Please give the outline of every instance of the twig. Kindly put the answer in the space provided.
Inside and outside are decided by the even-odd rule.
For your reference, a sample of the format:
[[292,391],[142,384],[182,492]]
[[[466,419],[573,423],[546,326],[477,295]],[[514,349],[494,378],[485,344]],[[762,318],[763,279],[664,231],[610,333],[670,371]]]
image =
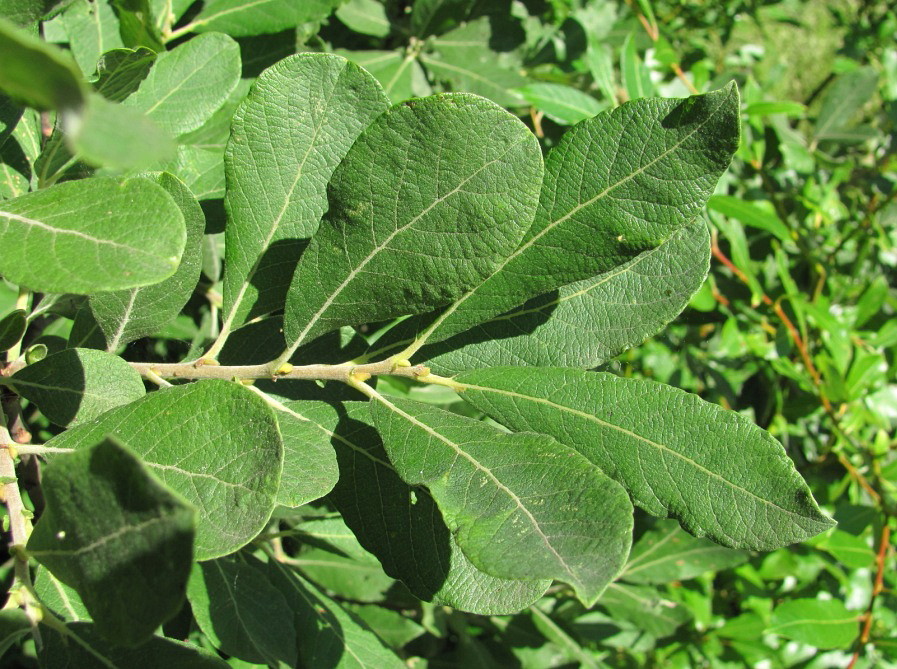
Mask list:
[[890,518],[886,513],[880,537],[878,550],[876,556],[876,573],[869,603],[866,611],[861,619],[861,632],[857,642],[857,646],[846,669],[853,669],[861,654],[863,647],[869,642],[873,618],[873,607],[878,596],[883,590],[884,573],[888,550],[890,546]]

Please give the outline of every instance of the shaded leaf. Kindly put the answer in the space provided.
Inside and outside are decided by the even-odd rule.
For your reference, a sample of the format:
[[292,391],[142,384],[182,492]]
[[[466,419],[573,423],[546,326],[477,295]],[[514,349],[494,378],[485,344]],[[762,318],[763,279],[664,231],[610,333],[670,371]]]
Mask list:
[[709,571],[719,572],[747,561],[750,557],[749,553],[723,547],[704,539],[698,539],[688,534],[674,521],[660,521],[640,538],[633,548],[626,566],[619,579],[638,584],[661,584],[693,578]]
[[570,584],[583,604],[591,605],[623,566],[631,544],[632,508],[624,491],[587,460],[551,438],[531,433],[507,434],[487,424],[414,401],[379,396],[371,403],[371,412],[390,457],[400,476],[410,485],[427,485],[462,550],[481,570],[506,578],[531,579],[553,578]]
[[[177,613],[183,602],[191,563],[194,532],[194,512],[191,506],[158,482],[129,450],[108,439],[91,447],[58,458],[44,469],[42,481],[47,505],[27,544],[28,553],[77,591],[102,635],[121,646],[135,646],[148,640],[159,625]],[[96,508],[101,513],[83,513],[88,508]]]
[[656,637],[668,636],[692,617],[686,608],[666,598],[656,589],[645,586],[637,586],[615,583],[610,585],[599,601],[599,605],[607,610],[615,620],[623,620],[633,623],[641,630]]
[[814,129],[814,144],[819,141],[843,139],[854,118],[862,107],[868,102],[875,92],[878,80],[878,73],[872,67],[864,67],[842,74],[826,89]]
[[603,110],[607,106],[581,90],[565,85],[549,83],[535,83],[516,89],[516,92],[522,95],[526,101],[536,109],[543,112],[551,119],[563,125],[572,125],[580,121],[594,116]]
[[115,13],[107,0],[75,0],[60,16],[67,35],[71,52],[84,75],[92,75],[96,69],[98,60],[103,53],[109,50],[124,46],[119,33],[119,23]]
[[86,348],[71,348],[48,356],[19,370],[9,380],[18,394],[35,403],[44,415],[52,422],[63,426],[75,425],[93,420],[106,411],[141,398],[146,394],[140,374],[119,356]]
[[229,665],[215,654],[193,645],[157,636],[152,637],[147,643],[135,648],[128,648],[108,642],[99,635],[95,625],[88,623],[67,623],[65,636],[45,625],[40,626],[44,644],[39,654],[41,666],[77,669],[127,669],[139,667],[164,667],[168,669],[229,669]]
[[278,666],[281,661],[291,667],[296,665],[296,637],[292,620],[292,612],[283,596],[262,573],[235,555],[195,564],[188,587],[188,597],[198,626],[214,645],[223,652],[249,662]]
[[329,210],[295,270],[284,316],[285,337],[290,350],[313,337],[344,325],[376,321],[404,314],[421,312],[449,302],[481,282],[517,244],[535,212],[542,169],[537,140],[517,118],[485,99],[463,94],[444,94],[407,102],[378,117],[362,134],[335,171],[328,188]]
[[272,513],[279,484],[283,460],[283,448],[272,411],[263,400],[239,384],[223,381],[210,380],[158,390],[140,400],[108,412],[94,422],[73,428],[50,440],[48,446],[83,449],[109,433],[124,441],[140,456],[157,477],[197,508],[196,560],[207,560],[234,552],[255,537],[264,527]]
[[378,433],[370,423],[370,416],[367,402],[350,402],[332,405],[319,402],[290,402],[289,406],[313,422],[331,441],[338,457],[340,472],[339,481],[329,497],[363,546],[377,556],[387,574],[404,582],[415,596],[424,600],[483,615],[514,613],[529,606],[547,590],[551,582],[547,580],[526,581],[496,578],[477,569],[459,548],[426,488],[410,486],[402,481],[389,461]]
[[87,622],[91,620],[90,615],[76,590],[63,583],[47,568],[39,568],[33,584],[41,603],[48,607],[59,617],[67,622]]
[[235,114],[231,139],[224,155],[228,190],[225,202],[229,219],[226,231],[223,330],[233,329],[247,319],[282,307],[293,266],[327,207],[325,184],[360,132],[389,105],[377,82],[361,69],[338,56],[323,54],[299,54],[282,60],[261,74],[250,94]]
[[121,181],[105,176],[60,184],[4,202],[0,215],[0,244],[5,250],[0,256],[0,273],[9,280],[39,291],[62,293],[89,293],[102,290],[113,290],[155,283],[174,273],[180,261],[186,238],[183,215],[171,197],[159,186],[146,179],[136,178]]
[[94,89],[104,97],[113,102],[121,102],[137,90],[150,71],[155,61],[156,54],[149,49],[141,47],[136,49],[115,49],[104,53],[97,63],[97,78],[94,84]]
[[808,488],[779,442],[746,418],[676,388],[640,379],[623,379],[610,374],[558,368],[495,368],[461,374],[455,379],[463,384],[462,398],[514,430],[531,430],[548,434],[573,447],[626,487],[634,502],[653,515],[677,517],[688,531],[730,547],[770,550],[809,538],[832,526],[833,521],[819,509]]
[[355,32],[378,37],[387,37],[391,31],[391,26],[384,5],[377,0],[350,0],[338,8],[335,13],[337,18],[350,29]]
[[12,311],[0,320],[0,352],[5,352],[17,344],[21,339],[24,334],[27,327],[26,312],[22,309],[17,309]]
[[293,0],[209,0],[190,24],[195,32],[212,31],[219,31],[235,36],[246,36],[280,32],[306,22],[319,20],[328,16],[337,3],[333,0],[304,0],[300,3]]

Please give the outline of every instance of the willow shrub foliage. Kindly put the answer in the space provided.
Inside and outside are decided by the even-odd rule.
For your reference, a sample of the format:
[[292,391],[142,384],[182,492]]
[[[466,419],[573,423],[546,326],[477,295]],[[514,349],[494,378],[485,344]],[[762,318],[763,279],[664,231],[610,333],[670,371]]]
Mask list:
[[[0,204],[0,274],[43,300],[4,317],[0,334],[11,355],[1,384],[60,428],[44,445],[19,445],[19,454],[44,456],[44,507],[29,536],[16,532],[19,599],[27,616],[5,610],[19,634],[39,621],[41,661],[126,666],[176,660],[195,666],[226,666],[207,646],[250,663],[320,666],[328,652],[382,666],[403,665],[364,623],[311,581],[302,566],[284,555],[278,530],[289,526],[290,509],[323,499],[359,543],[416,598],[479,614],[511,613],[529,607],[556,581],[590,607],[625,567],[632,543],[633,505],[729,548],[767,551],[806,539],[832,526],[778,442],[746,418],[664,384],[589,371],[662,329],[699,289],[708,271],[710,236],[700,213],[739,145],[739,96],[735,85],[685,99],[640,98],[574,124],[546,156],[525,124],[490,99],[467,93],[439,93],[393,105],[374,76],[337,54],[290,55],[263,71],[233,115],[224,156],[226,217],[220,322],[180,363],[124,360],[122,346],[166,328],[195,292],[203,263],[205,214],[184,182],[164,171],[134,172],[166,147],[141,144],[123,152],[131,123],[148,123],[175,138],[196,130],[238,84],[239,54],[228,36],[210,31],[152,59],[137,48],[104,60],[94,87],[83,84],[67,57],[6,24],[5,60],[44,63],[44,81],[7,67],[0,85],[33,108],[59,110],[58,149],[116,166],[126,174],[45,182]],[[67,344],[20,353],[25,321],[55,310],[75,318]],[[403,379],[461,399],[451,410],[377,389],[382,376]],[[163,625],[184,608],[185,597],[207,648],[176,641]],[[215,63],[215,78],[189,76],[201,57]],[[37,117],[16,106],[12,127]],[[214,31],[216,18],[199,15],[198,27]],[[108,123],[108,135],[96,134],[97,117]]]

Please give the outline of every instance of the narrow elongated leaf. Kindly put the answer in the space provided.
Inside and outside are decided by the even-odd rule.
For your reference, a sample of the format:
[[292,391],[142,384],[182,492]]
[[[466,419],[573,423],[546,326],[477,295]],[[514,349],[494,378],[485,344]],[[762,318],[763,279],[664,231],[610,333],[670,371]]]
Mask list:
[[819,510],[809,490],[780,445],[773,437],[740,415],[704,401],[694,395],[659,383],[638,379],[624,379],[609,374],[557,368],[497,368],[460,374],[456,379],[463,384],[462,397],[512,429],[537,431],[554,436],[580,452],[625,486],[635,503],[653,515],[676,517],[689,532],[731,547],[770,550],[806,539],[832,526],[832,520]]
[[[27,549],[30,554],[78,592],[98,629],[109,640],[124,646],[135,646],[148,640],[158,626],[176,613],[182,605],[191,562],[194,531],[194,511],[192,507],[156,480],[132,452],[109,439],[58,459],[43,470],[43,487],[47,505],[28,542]],[[95,508],[103,512],[84,514],[85,508]]]
[[[571,584],[583,604],[591,605],[623,566],[630,547],[632,526],[631,504],[623,490],[584,458],[554,440],[538,434],[508,434],[481,422],[410,400],[379,397],[371,403],[372,416],[383,437],[384,445],[401,478],[411,485],[427,485],[462,550],[480,569],[501,577],[525,579],[554,578]],[[518,556],[509,562],[508,555]]]
[[256,536],[270,519],[280,481],[283,459],[283,448],[271,408],[258,396],[236,383],[212,380],[158,390],[138,401],[108,412],[94,422],[73,428],[50,440],[48,445],[77,449],[87,447],[106,434],[117,436],[139,455],[155,475],[197,508],[196,560],[207,560],[234,552]]
[[59,425],[68,426],[91,421],[106,411],[141,398],[145,395],[145,388],[138,372],[120,357],[96,350],[73,348],[53,354],[18,371],[10,380],[17,393],[35,403],[49,420]]
[[83,102],[84,93],[81,74],[69,54],[18,28],[0,16],[0,62],[4,63],[0,71],[0,88],[14,98],[36,109],[47,110],[75,109]]
[[387,37],[391,31],[391,26],[384,5],[377,0],[351,0],[336,9],[336,16],[344,24],[355,32],[380,37]]
[[286,58],[262,73],[249,96],[234,115],[231,139],[224,155],[228,190],[225,202],[228,213],[225,274],[223,288],[225,329],[236,327],[248,318],[282,307],[293,267],[327,207],[326,186],[331,174],[365,126],[388,107],[388,101],[376,81],[368,74],[339,56],[323,54],[301,54]]
[[328,189],[330,208],[295,271],[284,317],[285,337],[291,350],[310,338],[341,326],[380,320],[408,313],[418,313],[449,302],[481,282],[517,244],[535,212],[542,172],[541,156],[536,139],[517,118],[483,98],[462,94],[446,94],[407,102],[382,115],[361,135],[334,173]]
[[239,47],[231,38],[221,34],[210,34],[196,37],[167,52],[160,54],[148,75],[134,94],[127,98],[126,104],[143,112],[165,130],[177,136],[199,128],[226,100],[239,81],[241,69]]
[[814,143],[831,139],[836,140],[851,124],[861,107],[869,101],[877,86],[878,74],[874,68],[864,67],[839,76],[826,90],[814,129]]
[[93,178],[60,184],[4,202],[0,211],[0,273],[9,280],[39,291],[62,293],[89,293],[102,290],[115,290],[154,283],[169,277],[177,268],[184,249],[186,236],[183,215],[171,197],[159,186],[146,179],[138,178],[120,181],[112,178]]
[[633,623],[638,629],[656,637],[665,637],[670,635],[692,617],[686,608],[666,598],[655,588],[614,583],[607,589],[598,604],[607,610],[614,620],[623,620]]
[[113,352],[130,341],[155,334],[178,315],[192,294],[199,277],[201,261],[201,244],[205,229],[205,217],[199,204],[181,181],[167,173],[160,173],[149,177],[169,194],[179,208],[186,224],[187,238],[181,262],[175,274],[158,284],[109,293],[100,293],[89,296],[90,309],[105,337],[107,350]]
[[571,125],[596,115],[607,107],[590,95],[576,88],[560,84],[544,83],[536,83],[516,89],[517,93],[521,94],[527,102],[553,120],[564,125]]
[[26,330],[27,326],[26,314],[24,310],[20,309],[16,309],[0,319],[0,352],[4,352],[11,348],[20,341]]
[[47,626],[40,626],[44,645],[38,654],[42,667],[76,667],[80,669],[126,669],[140,667],[164,667],[168,669],[230,669],[230,665],[215,654],[193,645],[154,635],[147,643],[135,648],[128,648],[106,641],[98,632],[96,626],[90,623],[68,623],[66,636]]
[[471,0],[415,0],[412,7],[411,18],[411,28],[414,35],[423,38],[439,33],[463,20],[475,3]]
[[772,210],[761,208],[754,204],[740,199],[734,196],[720,195],[714,195],[708,201],[708,208],[729,217],[740,221],[745,224],[771,233],[783,242],[787,243],[792,241],[791,233],[787,227]]
[[739,95],[733,83],[722,90],[681,100],[669,99],[646,99],[634,101],[582,122],[567,132],[546,159],[546,173],[536,218],[517,249],[496,267],[491,277],[456,300],[425,332],[422,340],[437,341],[458,334],[483,321],[515,307],[527,299],[614,268],[659,245],[697,216],[730,161],[739,139]]
[[401,669],[406,666],[362,621],[301,576],[280,563],[271,562],[266,565],[259,565],[275,587],[285,596],[294,615],[294,624],[299,640],[299,653],[302,666],[313,667],[331,667],[335,669],[365,669],[371,667],[390,669]]
[[[528,301],[518,309],[496,316],[464,333],[421,349],[418,355],[437,374],[453,374],[472,369],[508,365],[553,366],[593,368],[657,333],[683,310],[708,274],[710,253],[709,234],[705,221],[700,217],[677,232],[656,248],[645,251],[629,262],[594,278],[572,283]],[[377,342],[375,348],[381,349],[394,342],[395,349],[410,344],[437,316],[431,314],[423,317],[407,319],[383,342]]]
[[339,481],[329,497],[363,546],[377,556],[387,574],[404,582],[415,596],[424,600],[483,615],[497,615],[514,613],[527,607],[543,595],[551,584],[550,580],[510,580],[491,576],[476,568],[460,549],[444,521],[434,500],[425,488],[411,486],[401,480],[386,455],[380,436],[371,424],[367,402],[350,402],[332,405],[319,402],[289,402],[290,409],[302,414],[329,438],[337,455],[340,471]]
[[114,11],[107,0],[76,0],[61,15],[62,22],[69,39],[69,44],[74,58],[85,75],[92,75],[96,69],[98,59],[106,51],[124,46],[119,33],[119,23]]
[[630,583],[651,584],[663,584],[693,578],[708,571],[719,572],[747,561],[750,556],[747,552],[726,548],[705,539],[698,539],[686,533],[676,521],[662,520],[642,536],[633,547],[629,560],[620,578]]
[[195,564],[188,588],[188,597],[199,628],[221,651],[251,663],[277,665],[282,662],[291,667],[296,665],[297,651],[293,615],[284,597],[262,573],[238,557],[231,556]]
[[774,610],[767,632],[802,642],[818,648],[849,648],[859,633],[859,613],[848,610],[842,602],[836,599],[827,600],[803,598],[785,601]]
[[235,36],[246,36],[280,32],[306,22],[320,20],[328,16],[337,3],[333,0],[304,0],[300,3],[293,0],[210,0],[205,2],[202,10],[193,20],[190,25],[195,32],[219,31]]

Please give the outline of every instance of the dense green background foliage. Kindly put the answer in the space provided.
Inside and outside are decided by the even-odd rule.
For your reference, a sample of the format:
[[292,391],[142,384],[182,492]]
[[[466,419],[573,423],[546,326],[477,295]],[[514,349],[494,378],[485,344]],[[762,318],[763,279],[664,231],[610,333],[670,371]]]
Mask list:
[[[3,442],[17,442],[19,460],[0,452],[7,525],[21,539],[2,572],[12,596],[1,614],[0,666],[350,667],[448,666],[879,667],[897,666],[897,606],[891,533],[897,508],[897,291],[897,158],[897,14],[883,2],[508,0],[0,0],[0,165],[0,350],[11,364],[3,373]],[[265,379],[299,364],[374,363],[387,358],[403,365],[375,379],[316,367],[317,382]],[[166,387],[154,364],[194,360],[204,354],[239,369],[208,365],[208,380]],[[422,386],[404,358],[454,380]],[[253,393],[230,378],[258,379]]]

